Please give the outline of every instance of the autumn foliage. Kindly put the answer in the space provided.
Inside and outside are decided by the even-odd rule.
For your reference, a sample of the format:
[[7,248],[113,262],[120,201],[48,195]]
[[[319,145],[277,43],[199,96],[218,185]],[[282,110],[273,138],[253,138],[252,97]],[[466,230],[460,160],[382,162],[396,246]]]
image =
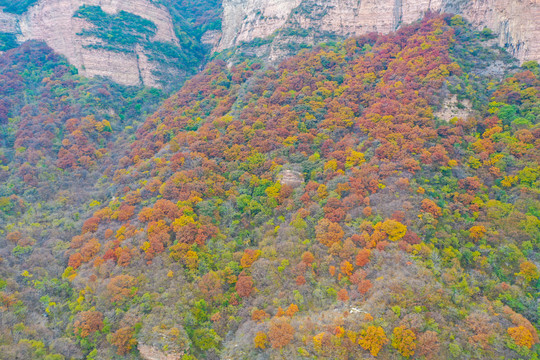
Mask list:
[[111,301],[116,302],[120,302],[135,295],[136,291],[134,287],[136,283],[136,279],[129,275],[118,275],[118,276],[111,278],[108,284],[107,283],[107,288]]
[[529,330],[523,326],[520,326],[516,327],[512,327],[508,328],[507,332],[517,345],[526,347],[530,349],[534,343],[533,341],[533,337]]
[[118,355],[124,355],[128,353],[133,347],[137,345],[137,340],[133,338],[134,332],[133,328],[128,327],[124,327],[119,329],[111,335],[110,343],[116,347]]
[[266,349],[266,348],[268,341],[268,337],[265,333],[261,332],[259,332],[255,335],[254,342],[255,348],[262,349],[262,350]]
[[368,249],[363,249],[359,251],[356,257],[356,265],[361,267],[365,266],[369,263],[371,251]]
[[279,318],[273,319],[270,325],[268,336],[270,343],[273,348],[281,348],[287,345],[293,340],[295,331],[294,329],[286,318],[281,317]]
[[238,279],[235,286],[236,292],[237,292],[239,296],[244,298],[249,296],[251,293],[253,289],[253,281],[251,276],[241,274],[238,278]]
[[[539,67],[533,63],[514,64],[507,56],[484,46],[492,35],[471,30],[461,17],[427,14],[425,19],[386,35],[374,34],[314,46],[278,64],[248,56],[261,42],[288,39],[287,48],[294,49],[302,31],[294,28],[217,55],[177,93],[162,101],[168,89],[126,88],[96,79],[84,79],[66,64],[56,66],[57,56],[37,44],[38,54],[11,50],[0,54],[0,222],[5,229],[0,260],[0,310],[7,321],[0,322],[1,352],[13,351],[12,357],[42,357],[40,351],[86,357],[137,357],[136,342],[188,358],[264,357],[340,359],[369,357],[442,358],[518,358],[534,352],[537,343],[535,291],[539,275],[536,258],[538,233],[538,121]],[[179,14],[205,2],[179,1]],[[189,47],[191,34],[180,31],[182,43]],[[497,63],[497,76],[489,75]]]
[[241,259],[240,263],[243,268],[248,268],[257,260],[260,255],[260,250],[254,250],[246,249]]
[[316,227],[317,240],[322,244],[330,248],[333,244],[340,243],[344,236],[344,232],[340,225],[329,220],[325,219],[321,219]]
[[404,327],[396,327],[393,332],[392,341],[392,346],[397,349],[400,354],[405,357],[408,358],[413,355],[414,355],[416,347],[416,337],[415,333],[411,330]]
[[81,312],[77,317],[74,323],[74,328],[75,334],[83,338],[85,338],[94,333],[102,329],[104,325],[103,321],[104,317],[102,313],[98,311],[94,311],[90,310],[90,311]]
[[372,356],[377,356],[379,352],[385,344],[389,341],[382,327],[370,326],[365,330],[363,330],[359,338],[358,342],[361,347],[370,352]]

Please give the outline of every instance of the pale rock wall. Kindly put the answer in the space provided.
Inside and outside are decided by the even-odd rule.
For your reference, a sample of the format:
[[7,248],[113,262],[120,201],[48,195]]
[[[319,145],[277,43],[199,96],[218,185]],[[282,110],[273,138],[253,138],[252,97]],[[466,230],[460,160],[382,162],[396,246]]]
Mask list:
[[9,33],[16,33],[17,31],[17,16],[5,13],[3,13],[0,9],[0,32]]
[[256,38],[264,38],[273,34],[275,30],[282,28],[286,23],[293,9],[300,5],[301,0],[279,0],[275,1],[261,0],[225,0],[223,3],[223,22],[222,26],[223,32],[220,44],[218,47],[219,51],[241,43],[244,41],[250,41]]
[[19,40],[43,40],[55,51],[67,57],[70,62],[79,69],[81,75],[92,77],[98,75],[108,77],[116,82],[127,85],[138,85],[159,86],[157,77],[151,73],[160,65],[149,61],[140,47],[133,53],[124,53],[83,47],[97,42],[96,39],[78,36],[82,29],[92,26],[84,20],[72,16],[82,5],[89,5],[100,6],[105,12],[113,14],[123,10],[142,17],[151,21],[157,26],[157,32],[152,40],[178,44],[171,16],[167,10],[154,4],[147,0],[40,0],[36,5],[30,8],[28,12],[22,15],[19,20]]
[[[486,26],[498,34],[498,42],[521,60],[540,60],[540,0],[286,0],[223,0],[223,20],[222,33],[208,32],[202,41],[220,51],[257,39],[276,35],[272,43],[248,50],[259,56],[268,56],[271,62],[287,55],[286,46],[297,42],[315,43],[326,35],[356,36],[370,32],[388,33],[397,29],[400,25],[412,22],[422,17],[427,11],[460,13],[480,29]],[[123,53],[84,47],[98,42],[99,40],[76,35],[91,25],[81,19],[72,16],[83,5],[95,5],[112,14],[124,10],[152,21],[159,28],[153,40],[178,44],[171,16],[167,9],[147,0],[41,0],[21,17],[0,12],[0,32],[17,33],[20,41],[32,39],[44,41],[57,52],[63,55],[78,68],[81,74],[90,77],[98,75],[108,77],[121,84],[159,86],[159,78],[155,74],[157,69],[163,74],[177,74],[171,69],[163,68],[157,63],[149,60],[142,48],[138,47],[135,53]],[[307,36],[286,36],[276,31],[285,28],[302,29],[307,30]]]
[[463,11],[464,16],[474,24],[480,28],[486,26],[498,34],[499,46],[503,47],[507,47],[510,52],[520,60],[535,60],[540,61],[540,0],[476,0],[470,2],[464,6]]
[[221,31],[217,30],[209,30],[204,33],[201,38],[201,43],[205,45],[210,45],[212,48],[217,46],[219,43],[221,39]]
[[[326,0],[223,0],[223,36],[216,50],[220,51],[255,39],[268,37],[280,29],[288,27],[304,29],[319,33],[329,33],[341,36],[356,36],[370,32],[388,33],[395,30],[402,24],[410,23],[423,17],[426,12],[452,12],[461,14],[479,28],[489,27],[499,35],[499,44],[506,47],[517,57],[523,60],[527,59],[540,60],[540,0]],[[277,47],[271,45],[270,58],[280,57],[275,54]],[[304,41],[309,42],[311,37],[307,37]],[[277,41],[281,40],[278,33]]]

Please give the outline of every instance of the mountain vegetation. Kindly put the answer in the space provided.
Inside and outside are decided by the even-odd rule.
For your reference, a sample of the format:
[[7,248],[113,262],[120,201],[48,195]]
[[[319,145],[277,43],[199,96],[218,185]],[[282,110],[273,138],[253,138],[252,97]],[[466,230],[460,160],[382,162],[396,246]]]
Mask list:
[[0,50],[1,52],[14,48],[18,46],[15,35],[8,33],[6,33],[0,32]]
[[[540,312],[538,304],[540,220],[539,184],[540,112],[540,68],[534,61],[521,64],[491,43],[492,33],[472,30],[460,16],[428,14],[425,19],[387,35],[374,34],[316,46],[274,65],[250,56],[228,62],[216,58],[167,100],[160,90],[123,87],[101,79],[87,80],[43,44],[30,41],[0,56],[0,359],[140,359],[143,346],[184,359],[402,359],[538,359]],[[178,16],[184,19],[178,30],[198,40],[204,29],[218,28],[214,3],[178,7]],[[142,22],[122,39],[115,37],[117,28],[108,22],[92,36],[113,36],[115,42],[144,38],[153,26]],[[449,116],[446,107],[453,98],[461,115]],[[91,20],[97,9],[84,8],[77,14]]]

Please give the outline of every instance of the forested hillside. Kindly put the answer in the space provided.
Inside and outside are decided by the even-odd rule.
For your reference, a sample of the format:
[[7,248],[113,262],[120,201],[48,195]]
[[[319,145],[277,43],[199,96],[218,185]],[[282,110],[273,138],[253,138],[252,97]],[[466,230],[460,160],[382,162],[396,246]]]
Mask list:
[[[235,63],[216,59],[166,101],[158,90],[127,88],[100,80],[86,80],[42,44],[29,43],[0,55],[0,359],[139,359],[162,353],[178,359],[538,359],[540,326],[538,252],[540,236],[539,167],[540,72],[537,62],[520,63],[491,44],[492,33],[472,31],[460,16],[432,16],[389,35],[370,35],[317,46],[275,65],[249,56]],[[195,19],[213,11],[194,8]]]

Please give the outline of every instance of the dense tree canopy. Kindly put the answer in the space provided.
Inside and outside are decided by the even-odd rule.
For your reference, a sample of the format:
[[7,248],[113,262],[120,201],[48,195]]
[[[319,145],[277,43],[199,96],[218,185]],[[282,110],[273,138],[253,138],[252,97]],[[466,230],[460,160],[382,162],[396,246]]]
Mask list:
[[[138,358],[141,345],[194,358],[256,358],[260,353],[271,358],[446,358],[535,358],[540,317],[537,307],[539,218],[539,69],[536,63],[517,64],[500,50],[486,47],[487,33],[472,31],[459,17],[432,16],[389,35],[370,35],[317,46],[275,65],[251,58],[227,62],[214,60],[155,110],[161,94],[157,91],[124,88],[98,80],[85,80],[43,45],[29,43],[0,56],[0,129],[3,135],[0,141],[0,308],[2,312],[0,360],[16,354],[40,353],[61,358]],[[469,112],[467,117],[448,116],[443,110],[450,99]],[[498,77],[485,69],[496,60],[506,75]]]

